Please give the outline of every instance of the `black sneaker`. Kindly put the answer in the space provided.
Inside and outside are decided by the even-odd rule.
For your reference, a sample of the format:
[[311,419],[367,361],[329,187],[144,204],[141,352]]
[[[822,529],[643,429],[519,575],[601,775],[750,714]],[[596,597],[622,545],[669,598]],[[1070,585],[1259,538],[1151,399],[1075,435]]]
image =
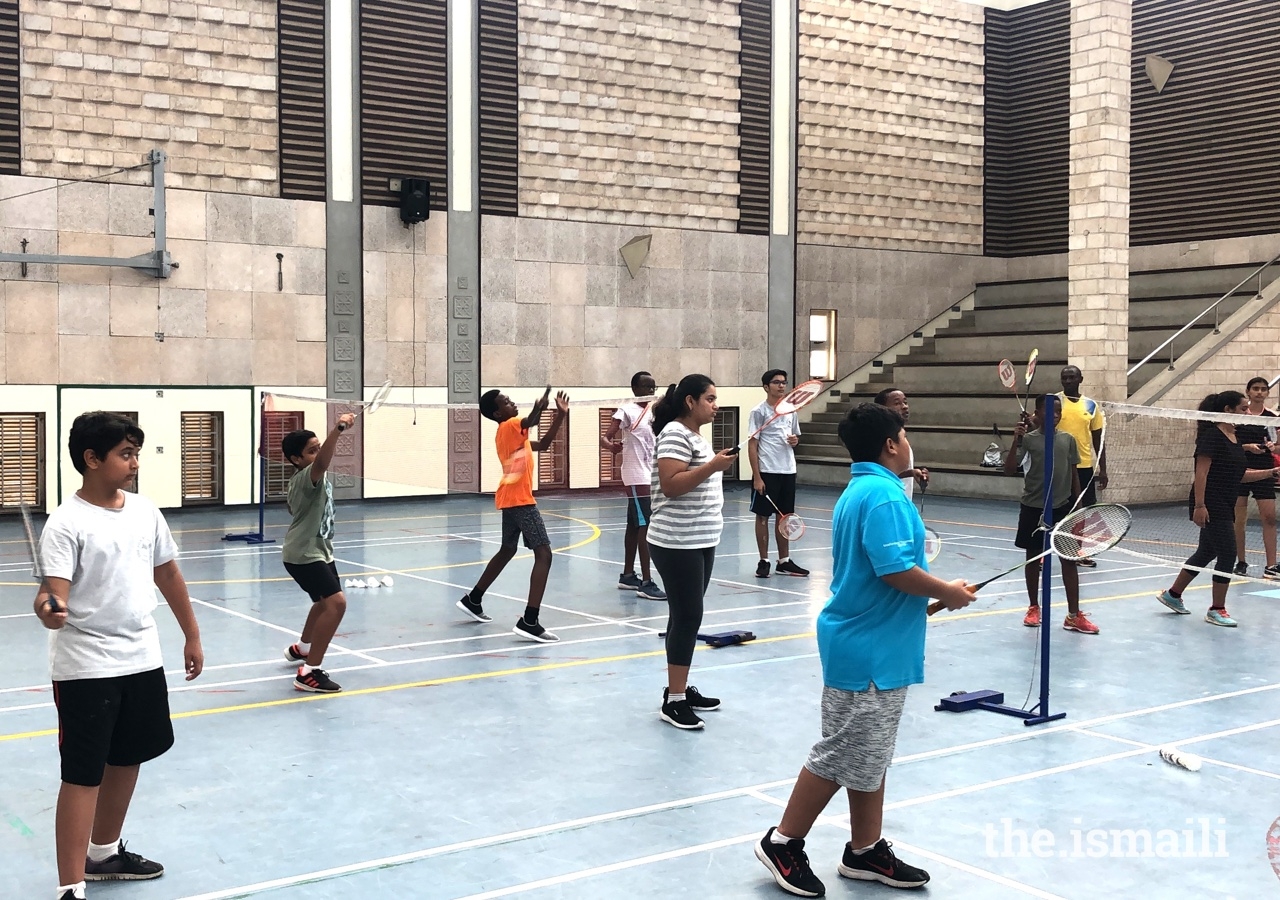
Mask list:
[[771,564],[766,560],[759,560],[757,567],[755,577],[760,578],[766,578],[770,577]]
[[799,577],[806,577],[810,575],[810,571],[799,566],[789,559],[787,561],[778,563],[776,570],[777,574]]
[[313,668],[309,673],[303,674],[300,667],[293,684],[296,690],[307,692],[330,694],[341,692],[341,687],[330,679],[326,672],[319,668]]
[[857,880],[878,881],[893,887],[904,888],[915,888],[925,885],[931,878],[925,870],[901,862],[891,850],[891,844],[882,837],[872,849],[860,855],[854,853],[851,844],[846,844],[842,860],[837,869],[841,876]]
[[539,623],[527,624],[522,616],[517,622],[512,630],[514,634],[525,639],[541,643],[553,643],[559,640],[558,636],[548,631]]
[[677,728],[687,730],[703,729],[704,725],[703,721],[693,712],[688,699],[672,702],[667,701],[668,692],[664,688],[663,701],[660,712],[660,718]]
[[771,827],[755,848],[755,855],[770,871],[778,885],[786,891],[795,895],[807,897],[820,897],[825,895],[825,886],[811,870],[802,839],[793,839],[782,845],[771,841],[776,828]]
[[138,880],[148,880],[158,878],[164,874],[163,865],[145,858],[138,854],[127,851],[124,842],[120,841],[115,854],[100,862],[95,862],[86,858],[84,879],[87,881]]
[[1097,564],[1096,560],[1089,558],[1083,558],[1076,561],[1077,566],[1084,568],[1096,568]]
[[58,900],[79,900],[75,895],[74,890],[67,890],[59,896]]
[[1280,579],[1280,564],[1272,566],[1264,567],[1263,578],[1270,580]]
[[[720,707],[721,702],[718,698],[706,697],[699,692],[696,687],[689,685],[686,689],[686,698],[691,708],[697,711],[711,711],[716,710]],[[666,698],[666,693],[664,688],[664,703]]]
[[1234,575],[1242,576],[1247,574],[1248,570],[1248,564],[1244,561],[1238,561],[1233,570]]
[[457,608],[461,610],[477,622],[484,623],[492,622],[492,618],[483,611],[482,603],[472,601],[469,594],[465,594],[456,604]]
[[644,582],[639,576],[633,572],[620,575],[617,586],[619,590],[630,591],[638,591],[642,586]]
[[286,660],[292,663],[301,663],[306,661],[306,654],[302,654],[298,649],[296,644],[291,644],[286,650],[284,655]]

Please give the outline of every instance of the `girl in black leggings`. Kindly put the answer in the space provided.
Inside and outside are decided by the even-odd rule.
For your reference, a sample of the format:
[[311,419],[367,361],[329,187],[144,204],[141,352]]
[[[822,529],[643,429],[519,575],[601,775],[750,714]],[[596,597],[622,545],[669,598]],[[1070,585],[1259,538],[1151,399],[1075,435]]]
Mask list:
[[[1182,600],[1182,593],[1202,568],[1213,562],[1212,601],[1204,619],[1211,624],[1233,628],[1238,624],[1226,610],[1225,599],[1236,554],[1235,523],[1235,501],[1241,481],[1247,482],[1275,478],[1279,468],[1246,469],[1245,454],[1236,436],[1235,424],[1200,420],[1197,424],[1194,482],[1189,495],[1189,516],[1200,529],[1198,548],[1185,562],[1186,567],[1180,571],[1171,587],[1157,596],[1164,605],[1180,614],[1190,614]],[[1198,408],[1204,412],[1244,415],[1248,404],[1247,398],[1239,391],[1225,391],[1205,397]]]

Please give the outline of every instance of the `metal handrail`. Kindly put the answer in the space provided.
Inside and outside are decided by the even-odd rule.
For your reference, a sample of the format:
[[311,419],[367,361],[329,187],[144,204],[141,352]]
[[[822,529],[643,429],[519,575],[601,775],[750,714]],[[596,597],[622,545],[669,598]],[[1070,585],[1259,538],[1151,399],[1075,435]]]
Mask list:
[[[1127,371],[1127,376],[1131,376],[1140,368],[1167,347],[1171,347],[1172,343],[1209,313],[1217,310],[1220,305],[1256,276],[1259,280],[1258,294],[1262,291],[1261,275],[1268,268],[1280,260],[1280,252],[1246,277],[1238,284],[1191,320]],[[1169,370],[1175,369],[1172,349],[1170,349]],[[1218,319],[1215,315],[1215,334],[1218,330]]]

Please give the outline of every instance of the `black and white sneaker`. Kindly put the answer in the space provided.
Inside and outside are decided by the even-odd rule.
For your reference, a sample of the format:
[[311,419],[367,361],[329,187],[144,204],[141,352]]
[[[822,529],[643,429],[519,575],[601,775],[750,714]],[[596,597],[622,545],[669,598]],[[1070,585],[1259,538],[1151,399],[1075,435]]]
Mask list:
[[1233,574],[1238,576],[1242,576],[1248,574],[1248,565],[1245,561],[1241,560],[1234,565]]
[[456,604],[457,608],[461,610],[477,622],[484,623],[492,622],[492,618],[483,611],[482,603],[471,601],[470,594],[465,594]]
[[1266,566],[1263,572],[1263,576],[1265,579],[1272,580],[1280,579],[1280,564],[1270,566]]
[[294,682],[295,689],[300,691],[327,694],[335,694],[341,692],[341,687],[330,679],[327,673],[319,668],[314,668],[304,675],[300,667]]
[[292,663],[304,663],[306,660],[306,654],[301,653],[296,644],[291,644],[286,650],[284,655],[286,660]]
[[630,591],[636,592],[641,588],[644,582],[636,573],[633,572],[620,575],[617,586],[619,590]]
[[759,560],[755,574],[755,577],[760,578],[766,578],[770,577],[771,571],[771,564],[766,560]]
[[858,880],[878,881],[890,886],[900,888],[914,888],[924,886],[931,878],[925,870],[907,864],[896,858],[888,841],[881,838],[873,848],[862,854],[855,854],[850,843],[846,844],[842,860],[838,867],[839,874],[844,877]]
[[527,624],[522,616],[512,629],[514,634],[525,639],[541,643],[553,643],[559,641],[558,636],[548,631],[539,623]]
[[120,840],[115,854],[100,862],[86,858],[84,881],[141,880],[157,879],[165,873],[163,865],[145,858],[138,854],[127,851],[124,842]]
[[704,722],[693,712],[688,699],[671,702],[667,699],[668,691],[664,688],[663,701],[660,711],[660,716],[663,720],[677,728],[685,730],[695,730],[704,728]]
[[[696,711],[711,711],[719,709],[721,703],[720,699],[716,698],[703,696],[696,687],[689,685],[686,689],[686,698],[691,708]],[[666,699],[666,693],[664,688],[664,703]]]
[[791,894],[806,897],[821,897],[825,895],[825,886],[811,870],[802,839],[793,839],[784,844],[775,843],[772,838],[776,828],[771,827],[755,848],[755,855],[770,871],[778,885]]
[[776,569],[777,574],[798,577],[806,577],[810,575],[810,571],[799,566],[790,559],[778,563]]
[[1096,568],[1097,564],[1096,560],[1089,558],[1083,558],[1076,561],[1077,566],[1084,568]]

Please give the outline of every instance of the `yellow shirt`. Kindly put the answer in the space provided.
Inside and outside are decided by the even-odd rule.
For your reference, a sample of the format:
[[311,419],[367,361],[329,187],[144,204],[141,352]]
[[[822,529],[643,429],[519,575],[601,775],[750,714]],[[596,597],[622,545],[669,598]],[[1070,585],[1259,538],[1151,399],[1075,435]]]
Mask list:
[[1072,400],[1059,391],[1057,395],[1060,400],[1063,415],[1057,428],[1071,434],[1076,441],[1080,459],[1079,468],[1091,468],[1094,464],[1093,433],[1102,431],[1105,426],[1105,419],[1100,403],[1084,396]]

